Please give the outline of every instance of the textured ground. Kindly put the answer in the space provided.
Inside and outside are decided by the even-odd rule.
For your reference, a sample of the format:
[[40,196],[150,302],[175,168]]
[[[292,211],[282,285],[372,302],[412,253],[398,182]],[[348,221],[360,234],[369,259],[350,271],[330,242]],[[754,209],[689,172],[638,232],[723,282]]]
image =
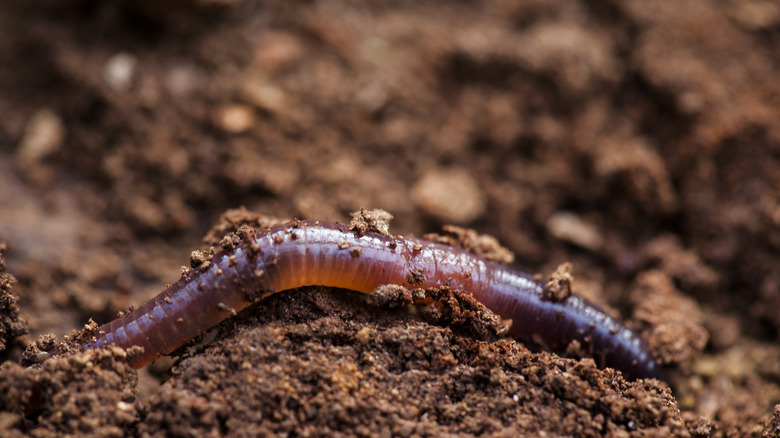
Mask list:
[[[88,431],[96,435],[273,433],[368,435],[512,434],[517,432],[586,435],[609,433],[712,436],[778,435],[780,422],[780,230],[780,6],[769,0],[622,1],[336,2],[179,0],[174,2],[10,1],[0,4],[0,242],[5,244],[0,282],[0,435],[56,435]],[[514,264],[547,276],[566,260],[574,265],[575,291],[609,307],[642,333],[671,369],[669,387],[652,382],[629,383],[582,360],[565,359],[500,337],[484,337],[473,323],[458,324],[369,303],[349,293],[315,288],[277,296],[221,327],[218,336],[177,362],[161,361],[136,375],[118,362],[121,350],[59,357],[29,370],[16,365],[27,342],[43,346],[83,325],[91,318],[102,323],[164,289],[226,210],[240,206],[273,216],[348,221],[348,213],[364,206],[392,211],[394,233],[423,235],[452,223],[495,237],[515,255]]]

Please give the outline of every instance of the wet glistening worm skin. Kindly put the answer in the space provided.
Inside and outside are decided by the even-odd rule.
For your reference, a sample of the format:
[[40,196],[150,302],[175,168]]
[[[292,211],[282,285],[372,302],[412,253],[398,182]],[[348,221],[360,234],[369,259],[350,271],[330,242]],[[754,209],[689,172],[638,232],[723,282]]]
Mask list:
[[313,285],[343,288],[368,294],[380,285],[393,284],[413,288],[431,288],[444,286],[469,292],[489,309],[503,318],[513,320],[508,333],[517,338],[536,341],[560,351],[576,340],[590,347],[595,358],[602,359],[605,365],[620,370],[629,378],[659,377],[660,370],[647,346],[634,332],[587,301],[574,295],[558,302],[545,299],[543,287],[529,275],[483,259],[459,249],[419,239],[387,236],[375,232],[357,233],[342,225],[305,221],[297,221],[260,231],[244,230],[238,243],[217,253],[167,289],[132,312],[100,327],[97,338],[89,347],[113,344],[125,348],[141,346],[145,351],[130,363],[135,368],[139,368],[176,349],[189,340],[261,298],[279,291]]

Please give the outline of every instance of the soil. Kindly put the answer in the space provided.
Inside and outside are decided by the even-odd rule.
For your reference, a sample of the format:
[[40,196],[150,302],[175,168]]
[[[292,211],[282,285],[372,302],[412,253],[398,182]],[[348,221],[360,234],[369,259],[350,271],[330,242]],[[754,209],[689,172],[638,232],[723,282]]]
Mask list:
[[[354,436],[571,435],[780,436],[780,92],[780,6],[770,0],[629,1],[335,2],[203,0],[101,2],[92,0],[38,1],[9,0],[0,8],[0,249],[0,436],[332,435]],[[45,351],[91,319],[101,324],[154,296],[174,281],[194,250],[205,250],[241,222],[267,226],[260,215],[346,222],[361,206],[392,212],[391,234],[424,235],[551,278],[559,297],[573,292],[600,304],[640,332],[667,368],[667,380],[627,381],[613,370],[600,370],[574,346],[558,354],[501,336],[502,322],[463,294],[446,295],[447,311],[433,312],[404,304],[403,291],[386,290],[368,299],[348,291],[314,287],[277,294],[242,313],[175,354],[137,372],[122,363],[128,353],[116,348],[46,357]]]

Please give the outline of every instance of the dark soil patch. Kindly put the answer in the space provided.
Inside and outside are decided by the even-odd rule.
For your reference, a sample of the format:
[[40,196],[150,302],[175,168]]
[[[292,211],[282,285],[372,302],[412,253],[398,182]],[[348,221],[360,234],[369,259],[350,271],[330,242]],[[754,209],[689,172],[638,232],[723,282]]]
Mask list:
[[[174,2],[73,0],[32,2],[11,0],[0,5],[0,241],[7,245],[0,263],[1,434],[59,435],[218,434],[247,431],[317,435],[337,431],[347,435],[538,434],[670,434],[706,436],[778,435],[780,386],[780,85],[780,9],[773,1],[527,1],[342,3],[334,2],[178,0]],[[341,291],[310,289],[276,296],[221,328],[219,336],[174,364],[162,360],[136,375],[121,364],[122,351],[80,353],[51,359],[39,369],[16,366],[25,345],[46,333],[65,336],[91,319],[101,323],[157,294],[174,279],[224,212],[243,204],[249,211],[229,213],[236,224],[252,213],[346,222],[359,207],[386,209],[395,216],[390,232],[402,234],[440,233],[442,224],[456,225],[437,237],[548,276],[567,260],[574,267],[571,291],[603,304],[644,334],[671,370],[668,389],[655,382],[628,382],[583,360],[565,359],[504,338],[485,338],[465,324],[450,324],[367,303]],[[210,244],[232,228],[224,222],[206,238]],[[41,408],[24,418],[32,404]]]

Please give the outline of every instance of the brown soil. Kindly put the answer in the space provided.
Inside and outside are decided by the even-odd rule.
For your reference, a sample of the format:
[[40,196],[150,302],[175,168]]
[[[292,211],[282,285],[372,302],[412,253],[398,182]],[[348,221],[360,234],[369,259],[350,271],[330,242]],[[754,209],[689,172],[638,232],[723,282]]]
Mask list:
[[[272,434],[287,435],[465,435],[482,434],[780,436],[780,72],[780,7],[771,0],[628,1],[336,2],[205,0],[99,2],[86,0],[28,2],[13,0],[0,4],[0,242],[5,244],[0,269],[0,436]],[[589,359],[564,358],[499,336],[500,327],[465,297],[454,295],[447,314],[409,309],[386,297],[367,300],[346,291],[312,288],[276,295],[220,326],[216,335],[136,373],[121,364],[122,350],[66,354],[27,369],[17,364],[27,343],[37,342],[26,358],[40,361],[54,341],[93,319],[101,323],[155,295],[176,278],[192,251],[218,241],[233,225],[259,219],[252,213],[346,222],[359,207],[382,208],[394,214],[391,233],[424,235],[465,248],[548,276],[556,271],[557,294],[577,293],[602,304],[640,331],[670,370],[668,382],[627,382],[610,370],[600,372]]]

